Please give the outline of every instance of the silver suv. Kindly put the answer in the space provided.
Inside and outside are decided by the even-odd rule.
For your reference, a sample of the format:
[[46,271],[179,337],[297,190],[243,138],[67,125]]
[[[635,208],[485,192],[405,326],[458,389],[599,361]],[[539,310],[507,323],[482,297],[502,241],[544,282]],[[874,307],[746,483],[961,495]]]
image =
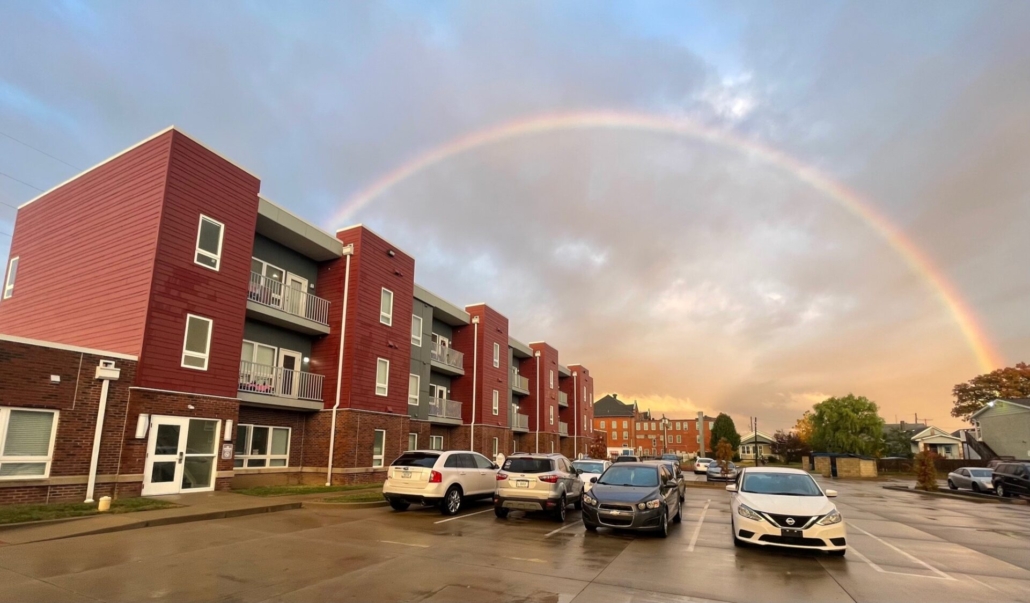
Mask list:
[[567,504],[573,503],[576,509],[581,509],[583,490],[583,484],[579,477],[580,472],[572,466],[571,462],[561,454],[515,454],[505,460],[496,477],[497,486],[494,496],[495,513],[498,518],[506,518],[510,510],[545,511],[552,513],[555,520],[565,522]]

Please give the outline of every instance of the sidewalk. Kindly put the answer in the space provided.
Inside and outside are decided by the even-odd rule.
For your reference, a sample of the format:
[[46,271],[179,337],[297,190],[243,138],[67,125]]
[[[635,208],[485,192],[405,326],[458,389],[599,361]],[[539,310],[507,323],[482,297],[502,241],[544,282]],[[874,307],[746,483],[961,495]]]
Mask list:
[[288,510],[300,508],[304,501],[323,499],[327,494],[311,494],[271,497],[259,497],[226,492],[205,492],[199,493],[164,496],[160,498],[183,506],[174,508],[119,514],[105,514],[69,519],[0,527],[0,546],[21,544],[141,528]]

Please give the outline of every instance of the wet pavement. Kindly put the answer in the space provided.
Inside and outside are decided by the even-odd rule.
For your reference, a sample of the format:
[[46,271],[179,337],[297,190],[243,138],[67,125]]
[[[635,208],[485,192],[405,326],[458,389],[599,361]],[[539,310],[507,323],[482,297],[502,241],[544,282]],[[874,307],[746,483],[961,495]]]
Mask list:
[[755,603],[782,601],[1030,601],[1030,507],[935,499],[883,489],[879,483],[833,482],[840,494],[837,503],[848,523],[850,548],[845,558],[755,548],[735,549],[730,538],[728,493],[720,489],[690,488],[684,523],[674,526],[668,539],[605,530],[585,532],[575,511],[563,525],[541,517],[514,513],[506,520],[495,519],[490,506],[473,506],[452,519],[428,509],[397,513],[385,508],[345,510],[307,509],[0,547],[0,601],[376,601],[687,601],[710,600]]

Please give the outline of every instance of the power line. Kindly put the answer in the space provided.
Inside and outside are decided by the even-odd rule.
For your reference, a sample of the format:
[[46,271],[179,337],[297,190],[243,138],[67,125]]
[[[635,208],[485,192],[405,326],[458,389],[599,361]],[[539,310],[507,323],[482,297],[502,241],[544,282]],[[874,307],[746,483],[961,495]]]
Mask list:
[[10,175],[2,172],[0,172],[0,176],[4,176],[10,179],[41,192],[45,192],[44,190],[26,182]]
[[80,168],[44,151],[36,147],[18,139],[4,132],[0,131],[0,135],[1,135],[27,147],[63,164],[78,170]]
[[0,235],[5,235],[9,237],[14,237],[12,235],[6,232],[2,231],[0,231]]

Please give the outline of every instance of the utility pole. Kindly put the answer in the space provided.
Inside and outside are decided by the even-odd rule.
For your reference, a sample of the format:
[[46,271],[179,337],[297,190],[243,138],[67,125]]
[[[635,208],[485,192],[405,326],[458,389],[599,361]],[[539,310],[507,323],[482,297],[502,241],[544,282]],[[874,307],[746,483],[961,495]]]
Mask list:
[[704,421],[704,411],[699,411],[697,415],[697,424],[699,451],[698,457],[704,457],[705,455]]

